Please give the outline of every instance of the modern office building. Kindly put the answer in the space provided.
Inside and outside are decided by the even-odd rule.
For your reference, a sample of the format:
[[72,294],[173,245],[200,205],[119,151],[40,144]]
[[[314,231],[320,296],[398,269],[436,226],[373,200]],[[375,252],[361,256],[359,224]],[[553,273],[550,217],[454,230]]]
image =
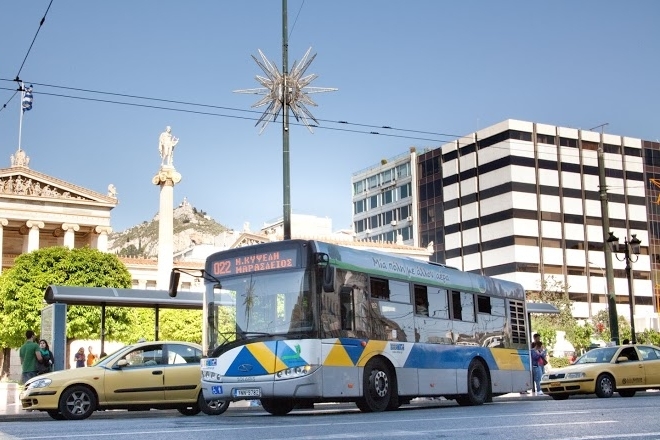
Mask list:
[[378,242],[393,242],[418,247],[417,235],[413,233],[417,228],[417,220],[414,214],[414,208],[417,204],[417,173],[416,164],[417,152],[413,146],[409,152],[390,159],[382,159],[379,164],[357,172],[352,175],[353,226],[356,239]]
[[[598,150],[603,148],[610,229],[623,242],[636,236],[641,242],[641,254],[632,258],[632,281],[637,329],[656,327],[660,295],[658,284],[660,229],[660,144],[624,136],[515,120],[507,120],[436,148],[408,157],[416,165],[412,167],[412,235],[419,239],[418,246],[434,245],[432,260],[465,270],[520,282],[528,290],[539,290],[543,281],[551,278],[567,286],[576,318],[587,318],[608,306],[605,276],[604,243],[609,231],[604,231],[600,197]],[[361,194],[356,186],[360,175],[367,180],[383,170],[383,165],[352,176],[354,224],[359,237],[358,228],[371,227],[371,204],[360,205]],[[627,278],[623,254],[613,254],[614,282],[619,315],[631,316]],[[381,237],[396,232],[385,224],[376,230]]]

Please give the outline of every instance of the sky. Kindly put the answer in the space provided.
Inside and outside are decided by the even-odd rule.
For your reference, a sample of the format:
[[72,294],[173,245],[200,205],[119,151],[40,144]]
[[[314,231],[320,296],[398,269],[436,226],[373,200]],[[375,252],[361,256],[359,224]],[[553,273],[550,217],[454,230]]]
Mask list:
[[[660,25],[660,1],[646,0],[626,2],[606,0],[498,1],[288,0],[288,70],[310,48],[317,55],[307,72],[319,75],[310,86],[335,88],[339,91],[310,95],[319,107],[309,107],[320,124],[313,134],[300,124],[290,126],[291,213],[331,218],[334,230],[349,228],[352,220],[351,175],[407,151],[414,145],[419,151],[440,146],[456,138],[510,118],[583,129],[609,123],[605,132],[649,140],[660,139]],[[112,230],[121,231],[153,218],[159,207],[159,188],[151,182],[160,165],[158,138],[167,125],[178,139],[173,163],[183,180],[173,188],[175,207],[184,199],[230,229],[242,230],[247,221],[252,232],[283,215],[283,141],[281,117],[260,133],[256,123],[264,108],[251,108],[261,96],[234,93],[236,89],[259,88],[255,75],[264,75],[252,58],[261,50],[276,67],[282,68],[282,1],[272,0],[121,0],[102,2],[83,0],[34,0],[0,3],[0,113],[0,168],[8,167],[19,142],[20,94],[14,95],[16,77],[33,86],[33,108],[23,116],[21,143],[32,169],[106,195],[109,183],[116,186],[119,203],[112,211]]]

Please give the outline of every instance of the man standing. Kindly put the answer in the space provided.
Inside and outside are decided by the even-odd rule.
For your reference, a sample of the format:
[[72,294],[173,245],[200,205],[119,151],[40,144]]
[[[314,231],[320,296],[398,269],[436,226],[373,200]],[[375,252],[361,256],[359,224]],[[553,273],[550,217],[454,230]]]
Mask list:
[[42,357],[41,356],[39,344],[34,341],[35,333],[31,330],[27,330],[25,335],[26,337],[26,342],[21,347],[19,351],[19,355],[21,362],[22,369],[21,384],[23,384],[38,374],[38,361],[41,361]]

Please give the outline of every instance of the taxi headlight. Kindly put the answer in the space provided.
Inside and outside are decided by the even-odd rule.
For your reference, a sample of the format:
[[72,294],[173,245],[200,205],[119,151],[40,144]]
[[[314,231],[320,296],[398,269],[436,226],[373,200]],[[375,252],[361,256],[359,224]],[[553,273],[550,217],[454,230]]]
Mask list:
[[48,378],[40,378],[30,382],[26,385],[26,389],[42,388],[45,387],[49,386],[52,382],[52,380]]
[[565,377],[567,379],[578,379],[586,377],[586,373],[582,372],[576,372],[572,373],[567,373]]
[[541,379],[541,381],[545,381],[549,380],[549,374],[544,374]]
[[293,367],[281,370],[275,373],[275,380],[283,380],[297,378],[306,376],[310,374],[319,367],[317,366],[306,365],[304,366]]

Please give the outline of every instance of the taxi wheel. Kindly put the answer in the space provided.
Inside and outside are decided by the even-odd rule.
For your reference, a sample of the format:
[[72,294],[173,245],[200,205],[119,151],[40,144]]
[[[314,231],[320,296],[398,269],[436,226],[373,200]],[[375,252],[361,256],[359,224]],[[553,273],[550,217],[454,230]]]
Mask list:
[[178,407],[177,409],[182,415],[187,416],[192,416],[196,415],[200,412],[200,408],[199,405],[195,404],[191,406],[186,406]]
[[204,414],[209,415],[220,415],[224,413],[228,409],[230,402],[227,400],[218,400],[206,401],[203,396],[203,393],[200,391],[198,398],[198,406]]
[[601,374],[596,381],[596,395],[601,398],[608,398],[613,396],[614,390],[614,381],[612,377],[608,374]]
[[61,413],[59,410],[48,410],[47,412],[49,416],[55,420],[65,420],[65,418]]
[[95,410],[97,406],[97,401],[95,393],[90,388],[80,385],[79,385],[68,388],[63,392],[59,402],[59,411],[66,420],[80,420],[88,418]]

